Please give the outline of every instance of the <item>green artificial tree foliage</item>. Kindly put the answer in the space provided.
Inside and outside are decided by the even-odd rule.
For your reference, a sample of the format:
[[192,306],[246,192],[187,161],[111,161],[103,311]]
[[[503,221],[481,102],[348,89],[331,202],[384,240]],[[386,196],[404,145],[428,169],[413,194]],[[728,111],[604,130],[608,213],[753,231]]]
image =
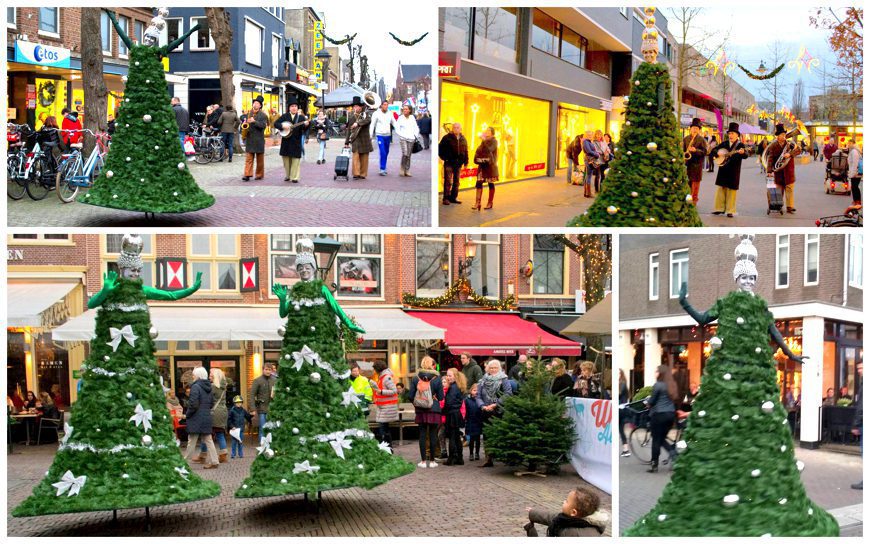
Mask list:
[[706,314],[718,320],[717,336],[723,343],[712,353],[705,366],[699,394],[695,399],[684,437],[686,449],[678,456],[669,482],[654,508],[625,532],[624,536],[838,536],[839,529],[835,518],[808,499],[800,478],[802,463],[796,461],[787,413],[781,403],[769,333],[773,318],[764,300],[748,292],[737,291],[720,298]]
[[566,405],[564,399],[549,392],[549,386],[554,376],[546,367],[541,359],[534,359],[530,370],[525,373],[526,378],[516,395],[509,396],[504,402],[502,417],[492,419],[485,425],[486,453],[510,466],[525,466],[531,471],[543,470],[555,473],[570,451],[576,438],[573,421],[566,415]]
[[[179,139],[179,130],[167,90],[167,84],[161,59],[173,48],[185,39],[186,35],[171,44],[161,47],[129,43],[129,73],[110,148],[104,167],[90,190],[77,198],[79,202],[111,208],[152,213],[178,213],[198,210],[213,206],[215,199],[200,188],[190,172]],[[121,38],[130,41],[122,31],[118,31]]]
[[[632,76],[632,89],[625,111],[626,122],[622,129],[620,138],[600,193],[586,212],[569,221],[568,227],[688,226],[703,226],[691,198],[691,192],[686,171],[678,125],[672,107],[670,76],[666,64],[643,62]],[[647,148],[650,143],[656,144],[654,149]]]
[[[141,280],[118,278],[110,271],[106,283],[115,286],[109,292],[104,288],[94,299],[102,305],[96,316],[95,334],[89,355],[82,365],[82,384],[78,400],[73,406],[66,433],[52,464],[45,477],[35,488],[32,495],[13,510],[12,516],[32,516],[63,513],[138,508],[179,503],[215,497],[220,493],[219,485],[192,472],[179,450],[156,362],[154,342],[150,334],[152,328],[146,298],[169,299],[183,298],[196,288],[180,292],[169,292],[143,287]],[[78,490],[62,483],[68,471],[83,484]],[[117,349],[112,346],[112,329],[128,333],[116,339]],[[137,421],[133,417],[149,409],[152,417]],[[61,489],[52,485],[61,482]]]
[[274,386],[265,433],[272,435],[267,449],[262,442],[248,476],[234,495],[241,498],[307,493],[315,496],[320,491],[349,487],[371,488],[414,471],[414,465],[391,453],[387,446],[375,440],[351,386],[340,329],[350,324],[321,280],[296,282],[289,290],[277,285],[274,290],[281,301],[282,314],[286,315],[278,379]]

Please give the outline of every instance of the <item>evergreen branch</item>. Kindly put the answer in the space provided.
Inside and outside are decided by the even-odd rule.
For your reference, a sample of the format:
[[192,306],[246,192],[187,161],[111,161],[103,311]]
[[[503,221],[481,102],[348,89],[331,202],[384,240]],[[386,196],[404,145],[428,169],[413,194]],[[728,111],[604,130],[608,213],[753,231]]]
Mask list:
[[749,77],[754,80],[767,80],[775,78],[785,65],[785,63],[781,64],[775,69],[770,73],[765,76],[753,74],[752,72],[738,63],[737,66]]
[[126,33],[121,27],[118,21],[114,12],[107,9],[102,9],[108,16],[120,39],[124,42],[128,49],[132,49],[133,45],[132,41]]
[[357,33],[350,35],[346,35],[344,39],[338,40],[331,38],[321,31],[321,33],[326,40],[334,45],[338,46],[346,44],[352,41],[357,35]]
[[388,32],[391,37],[397,42],[402,45],[407,46],[412,46],[418,43],[424,39],[428,34],[428,32],[425,33],[418,38],[413,40],[408,41],[402,40],[393,33],[392,32]]

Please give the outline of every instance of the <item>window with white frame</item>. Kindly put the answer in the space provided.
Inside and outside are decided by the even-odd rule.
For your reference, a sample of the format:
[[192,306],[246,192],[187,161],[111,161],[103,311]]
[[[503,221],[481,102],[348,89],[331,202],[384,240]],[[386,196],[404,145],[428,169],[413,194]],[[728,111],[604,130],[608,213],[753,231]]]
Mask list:
[[[129,28],[130,19],[125,16],[119,16],[118,21],[119,25],[126,35],[130,36],[130,26]],[[118,48],[119,56],[123,57],[127,57],[129,54],[128,48],[122,39],[118,39]]]
[[789,235],[777,235],[776,242],[776,277],[775,286],[777,289],[789,287],[789,259],[790,255],[789,240]]
[[859,234],[849,234],[849,249],[848,280],[849,286],[863,289],[863,235]]
[[532,293],[536,295],[565,294],[565,272],[566,268],[565,247],[554,235],[546,234],[534,234],[532,246],[533,258]]
[[[288,234],[274,234],[270,236],[269,256],[271,285],[276,283],[288,286],[295,284],[299,279],[295,264],[296,259],[295,244],[296,240],[300,238],[308,238],[313,239],[314,235],[310,235],[300,234],[296,235]],[[270,290],[270,298],[275,298]]]
[[648,283],[649,287],[648,291],[649,295],[648,296],[649,300],[659,300],[659,294],[660,269],[659,258],[659,253],[654,253],[649,255],[649,274]]
[[336,295],[340,297],[382,297],[383,273],[383,247],[381,235],[377,234],[364,234],[360,235],[339,235],[342,246],[336,257],[335,267]]
[[500,234],[476,234],[467,236],[467,240],[472,241],[477,244],[476,255],[469,270],[469,280],[474,291],[485,297],[499,298],[500,294],[501,272],[501,255]]
[[15,28],[17,25],[17,13],[15,7],[7,7],[7,27],[11,28]]
[[59,28],[60,22],[60,7],[51,7],[47,8],[39,8],[39,16],[38,33],[45,33],[56,36],[59,36],[60,32]]
[[112,55],[112,25],[108,15],[105,11],[101,11],[100,29],[101,39],[101,48],[104,55]]
[[[103,272],[109,271],[120,272],[117,264],[117,260],[120,254],[122,246],[123,234],[107,234],[102,237],[101,244],[101,251],[103,259]],[[143,262],[143,266],[141,274],[143,285],[155,286],[155,263],[154,234],[142,234],[140,236],[143,242],[143,248],[140,255]]]
[[238,277],[240,252],[240,237],[232,234],[193,234],[188,236],[188,249],[187,253],[191,282],[195,279],[197,273],[202,273],[202,284],[199,293],[205,292],[226,293],[239,291]]
[[670,252],[670,298],[678,298],[683,283],[688,284],[689,276],[689,251],[686,247],[682,249],[674,250]]
[[190,28],[198,24],[202,27],[192,34],[190,42],[192,51],[198,51],[215,50],[215,43],[209,27],[207,17],[192,17],[190,20]]
[[145,24],[143,21],[136,20],[134,23],[134,34],[132,38],[137,42],[135,43],[141,44],[144,36]]
[[452,265],[452,243],[449,235],[416,235],[416,296],[437,296],[443,294],[450,284]]
[[25,241],[23,240],[32,241],[58,241],[56,240],[65,241],[70,241],[71,239],[69,234],[44,234],[27,233],[25,234],[11,234],[11,241]]
[[804,286],[818,285],[819,281],[819,266],[820,244],[820,234],[805,234],[804,267]]
[[[159,40],[159,45],[164,46],[180,37],[184,32],[183,18],[165,18],[165,26],[161,33]],[[179,52],[184,50],[184,42],[172,51],[175,52]]]
[[262,66],[263,39],[264,27],[254,22],[253,20],[246,18],[245,21],[244,38],[245,56],[245,62],[258,67]]
[[278,77],[281,64],[282,39],[279,35],[272,34],[271,60],[272,72],[272,77]]

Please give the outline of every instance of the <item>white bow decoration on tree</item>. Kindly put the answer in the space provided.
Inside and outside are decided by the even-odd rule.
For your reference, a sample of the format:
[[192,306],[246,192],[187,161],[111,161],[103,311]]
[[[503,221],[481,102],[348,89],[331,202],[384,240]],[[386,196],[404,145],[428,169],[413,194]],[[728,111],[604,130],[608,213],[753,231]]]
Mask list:
[[310,465],[310,461],[306,460],[301,463],[294,463],[293,473],[296,474],[304,472],[311,474],[315,472],[320,470],[319,466]]
[[351,385],[348,390],[342,393],[343,399],[341,403],[344,406],[350,406],[352,402],[353,404],[358,405],[362,402],[358,395],[354,389]]
[[69,423],[68,422],[64,422],[64,436],[61,442],[64,446],[70,438],[71,435],[73,431],[73,427],[69,425]]
[[352,445],[350,440],[343,438],[339,437],[329,442],[332,447],[340,458],[345,459],[344,449],[352,449]]
[[133,332],[132,326],[128,324],[120,329],[114,327],[110,327],[111,341],[106,343],[113,348],[113,352],[116,352],[122,340],[126,340],[131,346],[135,346],[135,341],[138,337]]
[[61,496],[63,493],[68,491],[68,496],[77,495],[85,484],[88,477],[84,475],[77,477],[75,477],[72,472],[68,470],[59,481],[51,485],[57,489],[56,496]]
[[137,427],[141,424],[146,432],[151,429],[152,409],[145,410],[140,403],[135,408],[134,415],[129,418],[129,421],[133,421]]
[[305,361],[310,364],[314,364],[319,359],[319,355],[308,347],[307,345],[304,345],[301,351],[293,352],[292,355],[295,361],[293,368],[298,371],[300,371]]
[[271,448],[271,443],[272,439],[272,435],[273,434],[269,433],[261,439],[260,446],[257,447],[258,454],[261,455]]
[[179,474],[183,479],[188,480],[189,480],[189,471],[184,467],[175,467],[174,470],[179,473]]

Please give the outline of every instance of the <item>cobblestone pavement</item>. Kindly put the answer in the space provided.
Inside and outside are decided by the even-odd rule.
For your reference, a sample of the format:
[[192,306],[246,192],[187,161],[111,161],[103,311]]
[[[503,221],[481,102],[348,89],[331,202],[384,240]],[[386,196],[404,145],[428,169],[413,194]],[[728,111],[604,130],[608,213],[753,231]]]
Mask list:
[[114,210],[76,203],[62,204],[53,192],[41,201],[34,201],[26,197],[18,202],[7,199],[7,221],[9,226],[82,226],[93,227],[116,226],[240,226],[283,227],[309,226],[364,227],[414,227],[431,226],[431,150],[424,150],[412,156],[411,178],[398,177],[401,154],[398,143],[392,145],[388,161],[387,176],[378,176],[378,150],[370,154],[369,175],[365,180],[333,181],[335,156],[342,150],[340,140],[332,140],[327,144],[326,164],[317,165],[318,146],[313,141],[306,146],[306,155],[302,162],[300,184],[284,182],[284,171],[277,147],[267,147],[265,179],[243,182],[244,154],[236,154],[232,163],[222,162],[203,165],[188,161],[191,171],[199,184],[209,193],[216,197],[216,204],[210,208],[191,213],[158,215],[153,221],[146,221],[143,213]]
[[[257,499],[234,499],[233,494],[246,476],[256,451],[253,446],[246,445],[246,458],[229,461],[216,470],[204,470],[196,463],[193,468],[204,477],[218,481],[222,487],[221,495],[213,499],[180,505],[151,508],[152,531],[144,532],[144,509],[119,511],[117,524],[112,525],[112,512],[57,515],[34,518],[12,518],[8,512],[26,498],[51,464],[56,445],[30,446],[16,446],[15,453],[8,456],[7,496],[7,531],[9,536],[271,536],[367,536],[374,537],[449,536],[456,537],[503,536],[523,537],[522,525],[528,521],[526,507],[544,507],[557,512],[569,490],[584,483],[570,465],[565,465],[561,473],[551,477],[514,476],[511,469],[498,464],[492,469],[479,468],[480,462],[467,462],[462,466],[421,469],[368,491],[356,488],[324,492],[320,514],[307,508],[301,496]],[[419,461],[419,450],[415,440],[397,448],[397,453],[412,462]],[[602,509],[611,512],[611,497],[599,491]]]
[[[442,206],[439,193],[438,206],[441,226],[479,226],[484,227],[545,226],[562,227],[572,218],[584,212],[595,199],[582,197],[582,187],[566,184],[566,172],[560,169],[555,176],[502,184],[496,187],[495,204],[493,210],[472,211],[474,190],[464,190],[460,192],[461,205]],[[715,173],[705,172],[701,183],[699,209],[704,226],[717,226],[814,227],[816,218],[840,214],[851,202],[851,195],[825,195],[824,190],[824,163],[818,162],[796,165],[795,214],[767,214],[766,182],[754,157],[744,160],[741,173],[741,182],[737,205],[738,216],[732,218],[712,215],[715,190]],[[484,200],[488,192],[484,189]]]
[[[862,524],[862,492],[851,489],[850,485],[862,480],[862,464],[860,456],[837,453],[823,450],[811,450],[798,447],[795,451],[797,458],[807,465],[801,477],[810,499],[836,516],[841,524],[841,536],[861,536]],[[620,459],[619,466],[620,497],[619,502],[619,531],[624,531],[654,506],[670,478],[670,470],[666,467],[655,474],[646,473],[648,465],[641,464],[634,456]]]

